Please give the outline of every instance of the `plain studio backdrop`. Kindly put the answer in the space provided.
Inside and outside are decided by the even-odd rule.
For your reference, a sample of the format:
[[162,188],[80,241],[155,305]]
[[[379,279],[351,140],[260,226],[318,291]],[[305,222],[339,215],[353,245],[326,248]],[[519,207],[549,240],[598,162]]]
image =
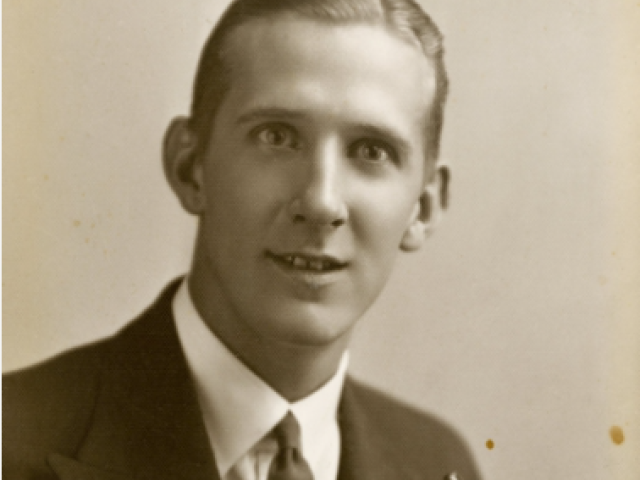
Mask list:
[[[353,350],[352,369],[358,376],[454,423],[470,442],[487,479],[637,479],[640,472],[640,298],[640,181],[640,152],[637,129],[640,40],[640,6],[632,0],[489,0],[424,0],[425,6],[444,31],[452,90],[446,114],[443,154],[453,165],[452,205],[443,223],[421,252],[403,255],[384,294],[361,322]],[[208,0],[66,1],[5,0],[4,5],[4,164],[3,369],[8,371],[43,359],[64,349],[114,332],[151,302],[166,282],[188,269],[195,221],[183,212],[162,177],[160,151],[164,130],[173,115],[187,113],[199,48],[227,2]],[[620,427],[625,439],[610,434],[613,426]]]

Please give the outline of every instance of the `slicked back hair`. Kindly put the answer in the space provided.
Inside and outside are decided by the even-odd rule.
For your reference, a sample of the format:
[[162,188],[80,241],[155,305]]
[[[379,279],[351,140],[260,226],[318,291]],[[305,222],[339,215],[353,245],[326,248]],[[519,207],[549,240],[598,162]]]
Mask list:
[[249,21],[286,15],[336,26],[354,24],[380,25],[420,48],[435,72],[435,93],[425,127],[427,159],[435,161],[438,157],[444,113],[444,106],[448,90],[448,79],[444,64],[442,36],[437,26],[414,0],[234,0],[223,14],[204,46],[195,78],[189,125],[198,140],[198,154],[204,154],[208,145],[216,114],[231,85],[231,69],[226,57],[228,53],[226,41],[233,30]]

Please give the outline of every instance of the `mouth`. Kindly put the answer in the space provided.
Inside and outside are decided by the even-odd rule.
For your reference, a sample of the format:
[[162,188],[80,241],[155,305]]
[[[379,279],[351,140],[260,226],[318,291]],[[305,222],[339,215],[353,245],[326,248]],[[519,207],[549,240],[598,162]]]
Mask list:
[[315,273],[319,274],[336,272],[345,268],[348,264],[332,256],[326,255],[312,255],[300,253],[290,253],[278,254],[271,252],[267,252],[267,257],[285,268],[306,273]]

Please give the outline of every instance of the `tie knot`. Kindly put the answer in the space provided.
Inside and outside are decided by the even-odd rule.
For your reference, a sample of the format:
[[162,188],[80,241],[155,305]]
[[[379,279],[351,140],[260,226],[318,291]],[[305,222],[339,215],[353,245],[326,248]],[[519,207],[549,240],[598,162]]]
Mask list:
[[277,441],[279,449],[271,464],[269,469],[268,480],[313,480],[313,475],[308,464],[302,455],[300,444],[300,427],[294,415],[289,411],[286,415],[273,430],[273,434]]
[[279,447],[281,449],[293,448],[300,449],[300,425],[290,410],[283,419],[276,426],[273,431]]

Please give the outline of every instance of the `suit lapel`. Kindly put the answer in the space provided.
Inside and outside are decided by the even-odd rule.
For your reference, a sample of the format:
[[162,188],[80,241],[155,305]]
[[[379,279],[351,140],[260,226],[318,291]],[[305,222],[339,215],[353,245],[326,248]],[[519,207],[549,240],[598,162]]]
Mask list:
[[338,480],[406,480],[419,478],[420,472],[412,470],[399,459],[386,434],[380,428],[375,418],[371,418],[363,407],[358,395],[358,387],[347,377],[339,410],[339,419],[342,441],[342,448]]
[[68,457],[56,453],[49,455],[48,460],[49,464],[60,479],[67,480],[128,480],[132,478],[129,475],[112,472],[90,466]]
[[72,480],[88,478],[99,480],[117,478],[191,480],[206,480],[219,479],[196,397],[175,329],[171,308],[171,302],[178,283],[170,286],[150,309],[128,327],[112,342],[113,346],[104,365],[100,382],[101,389],[90,427],[75,460],[53,455],[49,462],[62,480]]

